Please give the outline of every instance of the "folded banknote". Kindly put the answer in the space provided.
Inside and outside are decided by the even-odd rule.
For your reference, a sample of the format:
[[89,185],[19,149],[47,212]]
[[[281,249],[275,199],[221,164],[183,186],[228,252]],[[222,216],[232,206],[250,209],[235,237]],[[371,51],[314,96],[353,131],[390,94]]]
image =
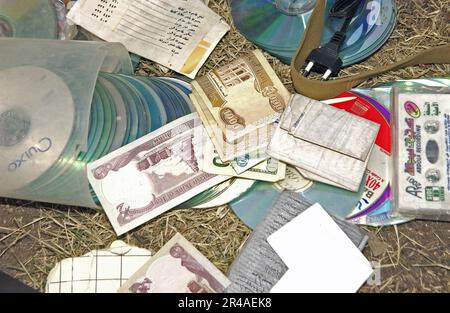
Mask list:
[[222,161],[233,161],[234,159],[246,154],[261,150],[266,150],[275,128],[272,122],[264,127],[261,127],[248,133],[239,139],[232,141],[228,141],[214,119],[210,112],[206,109],[203,101],[200,97],[195,89],[190,93],[190,98],[202,120],[207,133],[211,139],[218,154]]
[[209,138],[206,138],[203,153],[204,156],[203,161],[200,167],[202,171],[209,173],[220,175],[250,179],[263,181],[274,182],[284,179],[286,170],[286,164],[268,156],[265,152],[259,153],[258,151],[241,156],[230,162],[223,162],[220,158]]
[[233,62],[211,72],[204,76],[199,78],[192,83],[193,89],[191,99],[205,126],[222,161],[231,161],[235,158],[260,149],[265,149],[273,133],[272,123],[279,119],[289,100],[290,94],[277,76],[260,50],[256,50]]
[[233,141],[257,129],[277,120],[286,107],[290,95],[260,50],[256,50],[248,54],[195,80],[192,84],[194,89],[198,94],[204,105],[203,110],[207,110],[211,115],[215,124],[220,128],[227,141]]

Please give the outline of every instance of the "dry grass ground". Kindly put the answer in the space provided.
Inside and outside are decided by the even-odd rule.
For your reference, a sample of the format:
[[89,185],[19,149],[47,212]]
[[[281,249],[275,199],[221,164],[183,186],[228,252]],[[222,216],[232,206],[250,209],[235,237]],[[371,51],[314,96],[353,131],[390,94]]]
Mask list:
[[[93,249],[104,248],[117,238],[104,213],[90,210],[13,200],[0,198],[0,269],[36,288],[43,289],[48,272],[61,259],[84,254]],[[363,251],[370,260],[379,261],[381,265],[381,284],[363,287],[361,292],[450,292],[450,224],[425,221],[415,221],[394,227],[367,228],[371,235],[370,246]],[[227,206],[202,210],[187,209],[173,210],[121,237],[124,241],[156,251],[178,231],[189,240],[219,268],[226,272],[250,232]],[[425,48],[449,42],[449,16],[450,0],[397,0],[398,10],[398,24],[388,43],[374,56],[362,63],[346,69],[344,74],[367,70],[375,66],[393,61]],[[202,72],[218,67],[256,48],[233,28],[211,55]],[[379,83],[397,79],[433,76],[449,76],[450,70],[449,65],[418,66],[394,72],[366,82],[363,86],[369,87]],[[289,68],[270,56],[271,63],[287,87],[291,89]],[[232,25],[229,9],[225,0],[212,0],[210,6]],[[145,61],[140,64],[138,73],[145,75],[161,75],[153,63]]]

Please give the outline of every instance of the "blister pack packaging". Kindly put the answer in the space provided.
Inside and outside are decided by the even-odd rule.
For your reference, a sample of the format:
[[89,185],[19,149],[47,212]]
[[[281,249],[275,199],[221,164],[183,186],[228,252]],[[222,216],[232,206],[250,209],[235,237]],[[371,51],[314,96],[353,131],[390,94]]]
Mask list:
[[405,216],[436,220],[450,220],[450,87],[395,87],[392,91],[393,106],[394,110],[392,125],[393,134],[392,138],[394,150],[393,164],[394,168],[392,180],[393,184],[393,202],[395,214]]

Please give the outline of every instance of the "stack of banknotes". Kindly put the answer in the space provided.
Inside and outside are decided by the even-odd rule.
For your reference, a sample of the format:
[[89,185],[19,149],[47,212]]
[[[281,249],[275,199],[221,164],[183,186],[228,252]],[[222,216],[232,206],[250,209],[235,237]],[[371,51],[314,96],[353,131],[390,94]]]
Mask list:
[[181,118],[123,147],[88,165],[88,178],[118,236],[125,233],[179,205],[214,186],[233,178],[274,182],[285,179],[286,164],[268,156],[267,147],[275,128],[275,124],[288,104],[290,94],[279,79],[261,52],[257,50],[247,56],[193,81],[191,99],[197,112]]
[[248,55],[209,73],[199,78],[192,83],[193,90],[190,97],[203,123],[209,138],[203,148],[205,162],[202,170],[208,173],[274,182],[284,178],[286,165],[276,159],[269,157],[266,150],[275,128],[274,123],[279,119],[289,100],[290,95],[265,58],[261,51],[257,50]]

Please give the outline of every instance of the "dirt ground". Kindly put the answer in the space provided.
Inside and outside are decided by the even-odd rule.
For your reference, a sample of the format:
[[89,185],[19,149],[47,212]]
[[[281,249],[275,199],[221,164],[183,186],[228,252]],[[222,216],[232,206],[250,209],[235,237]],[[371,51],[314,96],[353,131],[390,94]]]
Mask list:
[[[43,290],[48,272],[56,263],[64,258],[83,255],[91,250],[104,248],[117,238],[104,213],[81,208],[76,208],[0,198],[0,270],[4,271],[33,287]],[[414,221],[402,225],[377,228],[364,228],[370,232],[371,239],[364,253],[370,261],[378,261],[381,267],[378,283],[364,286],[360,292],[450,292],[450,224],[444,222]],[[156,251],[178,231],[189,240],[222,271],[226,272],[241,248],[250,231],[227,206],[203,210],[187,209],[170,211],[120,238],[126,242]],[[398,12],[398,21],[396,29],[386,45],[376,54],[364,62],[346,69],[343,75],[364,70],[399,59],[424,48],[449,42],[450,27],[448,23],[450,0],[397,0]],[[218,67],[255,48],[233,27],[210,57],[202,72]],[[450,65],[429,65],[414,67],[390,73],[364,83],[365,88],[379,83],[399,79],[450,75]],[[291,88],[289,68],[270,56],[271,63],[287,87]],[[225,0],[211,0],[210,7],[223,16],[232,25],[229,8]],[[142,61],[137,72],[143,75],[162,75],[160,71],[152,62]]]

